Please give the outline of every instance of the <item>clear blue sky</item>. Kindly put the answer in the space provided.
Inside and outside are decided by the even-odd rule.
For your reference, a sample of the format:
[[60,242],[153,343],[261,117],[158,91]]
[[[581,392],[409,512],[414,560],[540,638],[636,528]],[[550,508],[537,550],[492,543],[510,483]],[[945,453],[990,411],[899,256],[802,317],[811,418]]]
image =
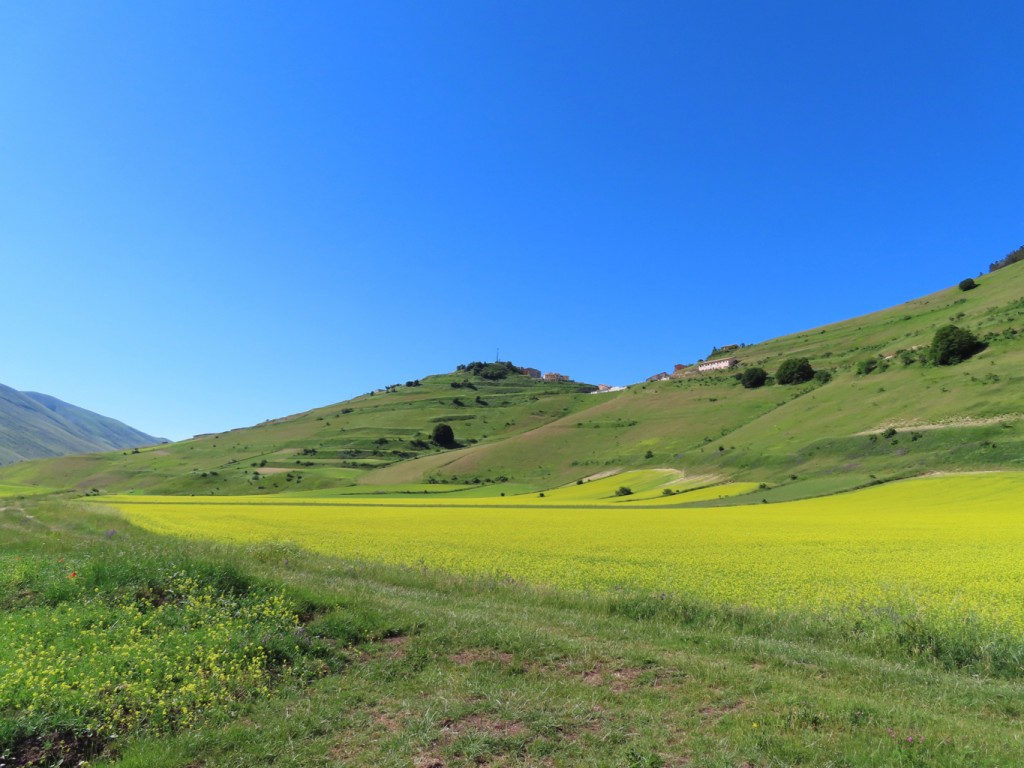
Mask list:
[[19,389],[42,391],[170,439],[241,426],[339,401],[372,389],[496,356],[595,383],[624,384],[705,356],[715,344],[751,343],[896,304],[975,275],[1024,241],[1024,7],[1018,2],[485,2],[171,2],[7,0],[0,5],[0,245],[5,323],[0,382]]

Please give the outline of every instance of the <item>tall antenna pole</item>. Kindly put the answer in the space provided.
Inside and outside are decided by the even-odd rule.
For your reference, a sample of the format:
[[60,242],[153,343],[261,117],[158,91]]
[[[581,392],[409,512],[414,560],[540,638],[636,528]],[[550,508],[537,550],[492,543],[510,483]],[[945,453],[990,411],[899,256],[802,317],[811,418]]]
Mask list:
[[500,346],[496,351],[496,362],[500,362]]

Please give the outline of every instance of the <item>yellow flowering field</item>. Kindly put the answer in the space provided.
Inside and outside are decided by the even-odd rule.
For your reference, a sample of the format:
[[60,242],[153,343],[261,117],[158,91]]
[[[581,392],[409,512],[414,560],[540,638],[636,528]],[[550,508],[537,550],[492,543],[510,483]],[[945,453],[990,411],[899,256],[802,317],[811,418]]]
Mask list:
[[[236,597],[220,593],[193,578],[178,573],[156,600],[124,595],[112,603],[98,590],[73,590],[69,601],[53,605],[36,605],[0,612],[0,708],[2,728],[11,728],[11,711],[15,729],[46,733],[64,728],[105,739],[136,730],[163,733],[189,727],[207,712],[237,701],[268,695],[273,663],[259,638],[291,634],[297,623],[297,617],[280,595]],[[73,581],[79,574],[72,570],[67,578]]]
[[[681,595],[724,604],[768,609],[855,613],[883,606],[905,606],[940,622],[958,622],[965,617],[1024,638],[1024,473],[990,473],[930,477],[897,482],[826,498],[770,504],[689,509],[663,504],[630,505],[609,498],[584,500],[569,505],[572,488],[547,494],[487,499],[328,499],[108,497],[135,524],[159,533],[240,543],[289,542],[320,552],[354,559],[437,568],[469,575],[491,575],[578,590],[605,592],[621,589]],[[610,487],[625,483],[608,477]]]

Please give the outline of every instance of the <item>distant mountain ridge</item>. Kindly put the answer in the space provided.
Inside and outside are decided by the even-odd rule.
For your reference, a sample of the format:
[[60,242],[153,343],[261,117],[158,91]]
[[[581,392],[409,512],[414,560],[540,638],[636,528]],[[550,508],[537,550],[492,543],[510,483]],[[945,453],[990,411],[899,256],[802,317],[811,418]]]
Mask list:
[[144,433],[117,420],[65,402],[46,394],[31,392],[21,392],[0,383],[0,465],[30,459],[140,447],[162,442],[162,439]]

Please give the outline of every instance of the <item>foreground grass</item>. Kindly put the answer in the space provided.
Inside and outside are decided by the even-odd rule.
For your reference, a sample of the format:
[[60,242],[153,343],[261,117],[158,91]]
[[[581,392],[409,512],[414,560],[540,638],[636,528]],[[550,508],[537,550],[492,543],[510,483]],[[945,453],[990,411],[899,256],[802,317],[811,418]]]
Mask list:
[[[138,577],[171,563],[187,565],[226,594],[281,594],[301,615],[308,638],[321,644],[324,667],[311,674],[275,676],[264,695],[236,697],[229,706],[208,708],[190,725],[159,733],[143,728],[97,746],[106,752],[91,758],[91,766],[172,768],[256,765],[297,766],[645,766],[906,766],[1019,765],[1024,759],[1018,720],[1024,709],[1024,692],[1017,682],[946,670],[929,660],[876,657],[822,630],[821,636],[743,613],[685,611],[664,601],[627,596],[590,597],[410,569],[355,564],[270,543],[236,548],[160,539],[90,509],[36,506],[0,512],[0,550],[5,556],[113,564],[129,559]],[[46,591],[9,589],[6,616],[16,616]],[[101,593],[115,594],[131,579],[121,577],[96,580]],[[24,715],[20,708],[6,703],[0,714],[7,723]],[[279,666],[303,669],[301,652]],[[56,751],[35,764],[58,764]]]

